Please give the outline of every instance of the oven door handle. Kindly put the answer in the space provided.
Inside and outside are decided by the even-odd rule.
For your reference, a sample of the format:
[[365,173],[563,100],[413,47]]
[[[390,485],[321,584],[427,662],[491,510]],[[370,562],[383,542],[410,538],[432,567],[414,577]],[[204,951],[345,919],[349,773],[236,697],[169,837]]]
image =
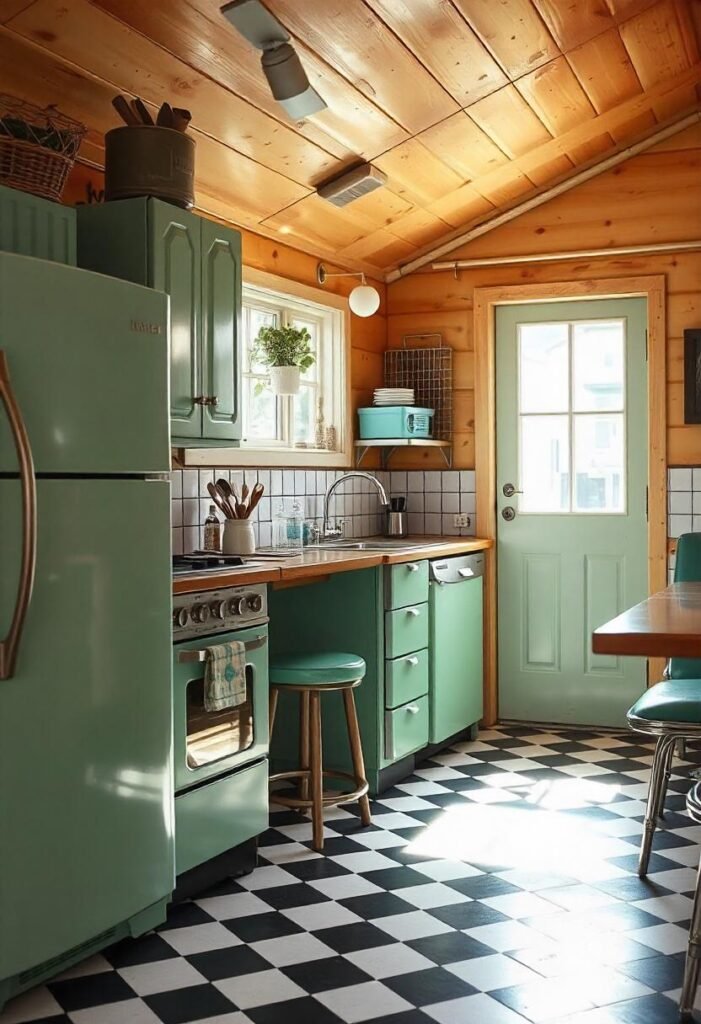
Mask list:
[[[207,657],[207,648],[196,650],[184,650],[179,652],[177,659],[179,663],[201,663],[206,661]],[[258,649],[264,647],[268,641],[267,635],[260,635],[252,640],[244,642],[246,652]]]

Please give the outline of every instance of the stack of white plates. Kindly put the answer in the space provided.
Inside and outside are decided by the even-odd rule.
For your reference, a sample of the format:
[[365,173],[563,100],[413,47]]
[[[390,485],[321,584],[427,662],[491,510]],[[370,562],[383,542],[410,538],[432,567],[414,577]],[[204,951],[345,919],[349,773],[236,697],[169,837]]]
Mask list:
[[415,405],[415,400],[414,390],[410,388],[398,388],[380,388],[375,390],[373,402],[374,406],[396,406]]

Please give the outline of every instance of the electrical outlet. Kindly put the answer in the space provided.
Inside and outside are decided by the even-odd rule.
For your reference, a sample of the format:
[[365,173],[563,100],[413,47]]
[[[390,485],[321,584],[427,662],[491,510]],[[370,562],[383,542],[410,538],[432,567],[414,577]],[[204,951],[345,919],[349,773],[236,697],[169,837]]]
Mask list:
[[459,513],[454,515],[453,519],[453,523],[454,527],[459,528],[465,528],[471,526],[471,521],[469,515],[465,513]]

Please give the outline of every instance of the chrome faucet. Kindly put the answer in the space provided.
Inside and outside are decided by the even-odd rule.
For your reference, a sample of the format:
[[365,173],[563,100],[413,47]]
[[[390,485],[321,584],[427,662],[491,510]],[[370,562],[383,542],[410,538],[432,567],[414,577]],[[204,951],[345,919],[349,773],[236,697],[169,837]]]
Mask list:
[[389,508],[389,500],[384,487],[377,478],[368,473],[360,471],[352,471],[342,475],[329,486],[324,497],[322,530],[324,539],[339,538],[343,536],[342,526],[331,527],[329,517],[329,506],[331,497],[340,485],[349,479],[358,478],[370,481],[377,489],[382,512],[386,512]]

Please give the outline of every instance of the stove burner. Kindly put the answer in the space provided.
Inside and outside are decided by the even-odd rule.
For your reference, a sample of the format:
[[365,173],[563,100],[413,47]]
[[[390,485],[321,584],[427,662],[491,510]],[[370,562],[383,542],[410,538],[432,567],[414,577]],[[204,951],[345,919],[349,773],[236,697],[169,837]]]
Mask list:
[[173,572],[188,572],[205,570],[222,569],[234,567],[240,567],[245,564],[244,559],[237,555],[220,555],[213,553],[195,553],[173,556]]

